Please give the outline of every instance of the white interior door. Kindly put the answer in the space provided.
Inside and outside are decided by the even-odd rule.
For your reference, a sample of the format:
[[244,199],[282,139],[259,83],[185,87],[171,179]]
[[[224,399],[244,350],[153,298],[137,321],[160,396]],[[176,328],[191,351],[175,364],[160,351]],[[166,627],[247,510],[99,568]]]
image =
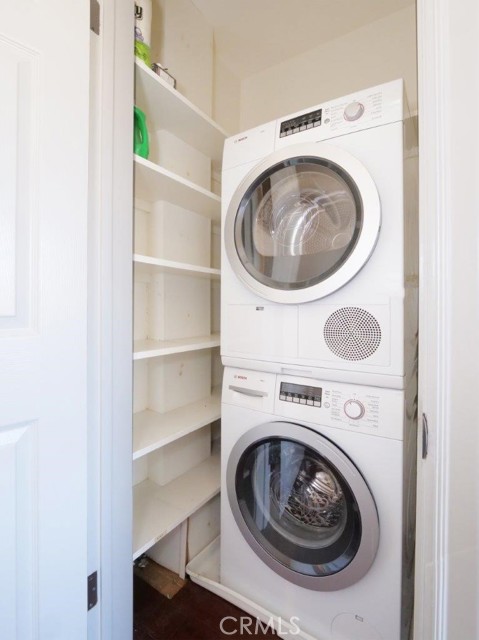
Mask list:
[[89,3],[85,0],[70,3],[59,0],[0,0],[2,19],[0,30],[0,76],[2,80],[2,117],[0,121],[0,415],[0,636],[10,640],[72,640],[86,637],[87,605],[86,544],[86,322],[87,195],[89,63]]

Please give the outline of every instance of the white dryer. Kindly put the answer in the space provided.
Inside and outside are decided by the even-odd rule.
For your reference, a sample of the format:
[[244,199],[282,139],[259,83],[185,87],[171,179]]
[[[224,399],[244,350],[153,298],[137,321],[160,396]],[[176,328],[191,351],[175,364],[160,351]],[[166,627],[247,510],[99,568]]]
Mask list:
[[415,486],[415,399],[412,386],[404,391],[367,387],[227,368],[224,375],[222,417],[221,583],[287,623],[293,623],[305,636],[326,640],[407,640],[411,621],[413,589]]
[[403,82],[398,80],[273,121],[228,139],[224,147],[222,209],[222,336],[221,351],[224,364],[273,372],[325,377],[332,379],[403,389],[415,358],[417,314],[417,183],[414,135],[403,94]]

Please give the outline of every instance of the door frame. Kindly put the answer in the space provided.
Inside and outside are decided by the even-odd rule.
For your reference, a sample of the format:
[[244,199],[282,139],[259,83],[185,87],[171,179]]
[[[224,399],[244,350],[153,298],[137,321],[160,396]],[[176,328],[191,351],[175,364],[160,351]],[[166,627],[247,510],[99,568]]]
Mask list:
[[131,640],[133,631],[132,517],[132,327],[133,185],[133,125],[134,69],[133,48],[134,14],[132,3],[115,0],[102,0],[101,9],[99,57],[100,91],[96,126],[97,164],[90,188],[95,191],[97,215],[91,221],[89,267],[93,272],[90,278],[90,358],[94,360],[89,401],[90,416],[97,426],[89,455],[97,455],[98,467],[91,465],[96,479],[90,489],[90,510],[97,513],[93,536],[96,540],[96,553],[99,564],[99,603],[95,621],[89,627],[89,640]]
[[[477,393],[479,351],[477,345],[479,271],[473,261],[477,253],[479,200],[477,191],[479,130],[477,119],[479,108],[479,10],[474,0],[466,0],[458,5],[451,0],[418,0],[418,78],[420,173],[420,298],[419,416],[426,415],[429,451],[426,459],[418,459],[418,488],[415,635],[417,639],[477,638],[479,634],[476,606],[479,593],[479,486],[476,469],[479,452],[479,438],[471,412]],[[419,452],[423,444],[420,432]]]
[[[418,76],[420,151],[420,413],[426,413],[429,425],[429,455],[418,463],[418,521],[416,579],[415,637],[442,640],[452,637],[477,637],[475,606],[478,597],[479,569],[477,545],[479,490],[474,467],[479,453],[478,436],[468,413],[477,393],[475,382],[479,377],[479,355],[472,339],[479,324],[478,299],[469,292],[479,290],[479,270],[471,268],[471,256],[476,255],[479,162],[476,150],[479,134],[476,115],[479,111],[479,74],[473,63],[479,59],[479,18],[475,0],[465,0],[459,5],[451,0],[417,0],[418,20]],[[130,3],[103,0],[104,58],[104,150],[102,168],[104,231],[100,244],[102,265],[102,354],[101,396],[104,401],[101,432],[101,558],[102,638],[121,640],[131,637],[131,523],[131,316],[124,312],[131,308],[131,116],[133,93],[131,37],[133,25]],[[469,499],[455,500],[459,490],[467,485]],[[461,225],[453,225],[451,212],[460,214]]]

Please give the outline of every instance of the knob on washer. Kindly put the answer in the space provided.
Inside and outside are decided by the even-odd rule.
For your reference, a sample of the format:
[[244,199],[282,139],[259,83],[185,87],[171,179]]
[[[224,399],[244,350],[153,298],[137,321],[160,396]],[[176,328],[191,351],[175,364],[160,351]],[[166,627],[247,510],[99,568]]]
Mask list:
[[358,400],[351,399],[347,401],[344,405],[344,411],[347,417],[353,420],[358,420],[362,418],[365,414],[365,408],[363,404]]

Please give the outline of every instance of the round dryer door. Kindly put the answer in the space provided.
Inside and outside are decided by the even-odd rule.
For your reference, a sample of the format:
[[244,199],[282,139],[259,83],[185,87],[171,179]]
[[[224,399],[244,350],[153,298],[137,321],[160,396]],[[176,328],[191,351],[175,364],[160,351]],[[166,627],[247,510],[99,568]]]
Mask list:
[[299,303],[319,299],[339,289],[355,276],[367,261],[376,244],[380,228],[380,205],[377,190],[371,176],[360,162],[344,150],[322,143],[297,145],[275,152],[247,175],[234,194],[227,212],[224,233],[225,248],[231,265],[237,276],[254,292],[269,300],[285,303]]
[[357,582],[367,573],[375,558],[379,542],[379,522],[374,499],[362,475],[347,456],[330,441],[311,429],[292,423],[276,422],[261,425],[249,431],[237,442],[230,455],[227,465],[227,489],[229,502],[236,522],[245,539],[256,554],[275,572],[293,583],[312,590],[327,591],[343,589]]

